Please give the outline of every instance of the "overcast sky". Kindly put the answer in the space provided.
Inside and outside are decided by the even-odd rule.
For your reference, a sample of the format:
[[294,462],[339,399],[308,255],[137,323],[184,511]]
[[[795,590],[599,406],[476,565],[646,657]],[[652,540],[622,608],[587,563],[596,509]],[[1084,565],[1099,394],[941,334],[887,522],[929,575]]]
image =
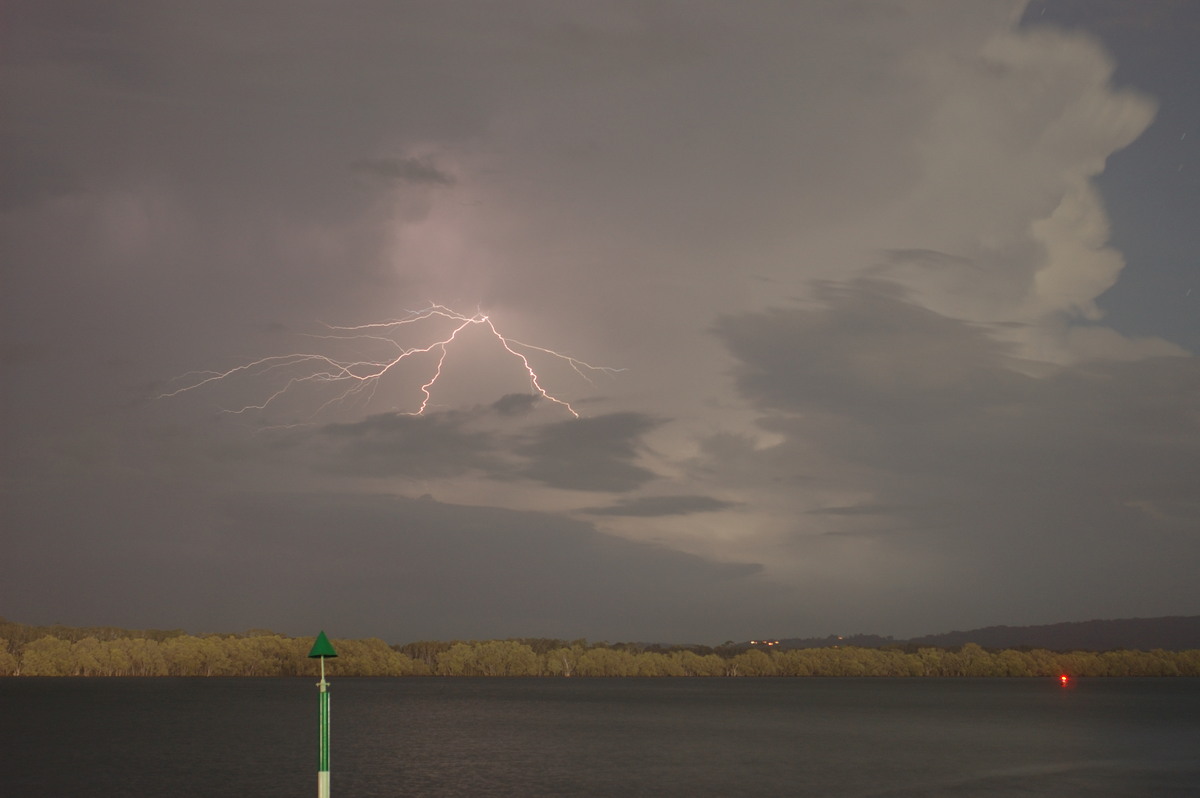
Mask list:
[[315,634],[408,640],[521,636],[698,642],[865,632],[903,637],[970,627],[1200,613],[1200,223],[1200,6],[1187,0],[944,0],[371,2],[15,2],[0,25],[0,321],[3,404],[0,614],[18,622]]

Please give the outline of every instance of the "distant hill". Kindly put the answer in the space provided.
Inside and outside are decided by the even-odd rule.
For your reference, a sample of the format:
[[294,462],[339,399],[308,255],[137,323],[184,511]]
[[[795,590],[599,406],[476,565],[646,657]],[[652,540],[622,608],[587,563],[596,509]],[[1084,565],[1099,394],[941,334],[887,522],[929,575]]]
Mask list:
[[832,636],[821,638],[803,638],[781,639],[775,644],[781,649],[844,646],[875,648],[886,646],[910,646],[955,647],[971,642],[987,648],[1039,648],[1054,651],[1104,651],[1122,649],[1146,650],[1161,649],[1174,651],[1200,649],[1200,616],[1174,616],[1170,617],[1086,621],[1022,627],[995,626],[966,631],[955,631],[902,640],[872,635]]
[[[851,646],[863,648],[880,648],[886,646],[901,646],[906,644],[906,640],[897,640],[889,636],[885,637],[875,635],[857,634],[858,635],[840,636],[832,635],[820,638],[789,638],[772,641],[769,647],[776,647],[780,649],[795,649],[826,648],[844,646]],[[766,645],[767,641],[749,641],[744,645],[759,646],[754,645],[761,642]]]
[[1175,650],[1200,649],[1200,616],[1096,620],[1021,627],[995,626],[963,632],[957,631],[911,639],[912,644],[945,647],[974,642],[986,648],[1012,648],[1027,647],[1054,650],[1078,650],[1101,651],[1120,649],[1150,650],[1154,649]]

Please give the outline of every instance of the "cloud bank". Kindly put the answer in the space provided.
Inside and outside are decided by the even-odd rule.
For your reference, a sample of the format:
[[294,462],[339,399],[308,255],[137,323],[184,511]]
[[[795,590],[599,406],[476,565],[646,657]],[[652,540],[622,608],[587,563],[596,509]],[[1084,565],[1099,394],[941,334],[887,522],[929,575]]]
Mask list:
[[[1178,345],[1109,328],[1099,300],[1129,266],[1114,245],[1096,177],[1153,122],[1156,100],[1113,84],[1114,61],[1095,39],[1053,27],[1017,25],[1023,3],[910,0],[834,4],[510,3],[498,6],[414,2],[305,9],[266,0],[249,4],[15,4],[3,37],[0,210],[5,387],[2,558],[14,565],[4,612],[15,620],[207,629],[270,626],[298,634],[322,626],[399,640],[514,635],[683,640],[863,632],[910,635],[961,627],[1200,612],[1200,597],[1185,568],[1200,552],[1188,477],[1200,452],[1196,359]],[[349,361],[381,342],[330,340],[330,327],[396,319],[432,303],[486,314],[531,352],[540,378],[581,414],[540,398],[523,367],[486,335],[468,329],[442,361],[422,360],[340,403],[296,391],[267,402],[287,381],[230,380],[161,400],[173,378],[336,344]],[[597,374],[538,357],[539,346],[623,371]],[[443,372],[424,415],[414,414],[435,361]],[[329,602],[317,605],[299,586],[328,579]]]

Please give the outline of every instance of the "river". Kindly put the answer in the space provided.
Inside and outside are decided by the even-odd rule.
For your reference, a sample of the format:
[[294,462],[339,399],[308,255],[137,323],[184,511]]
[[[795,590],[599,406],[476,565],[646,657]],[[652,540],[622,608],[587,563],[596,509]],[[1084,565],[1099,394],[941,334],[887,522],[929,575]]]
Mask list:
[[[359,798],[391,796],[815,796],[1200,796],[1200,679],[1080,679],[1066,687],[1051,679],[627,678],[623,679],[341,678],[332,681],[332,796]],[[201,796],[275,798],[316,795],[317,695],[314,679],[0,678],[0,742],[4,752],[0,794],[15,798]]]

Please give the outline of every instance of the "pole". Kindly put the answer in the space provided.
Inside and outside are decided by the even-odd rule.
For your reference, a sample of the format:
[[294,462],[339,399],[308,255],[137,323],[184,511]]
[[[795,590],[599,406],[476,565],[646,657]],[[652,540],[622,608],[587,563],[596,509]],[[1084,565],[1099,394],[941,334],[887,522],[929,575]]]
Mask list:
[[338,656],[322,630],[318,636],[308,657],[320,659],[319,706],[319,751],[318,774],[318,798],[330,798],[330,699],[324,665],[326,657],[336,657]]
[[329,770],[330,746],[330,696],[327,689],[328,685],[325,679],[324,666],[325,657],[320,657],[321,669],[321,679],[319,686],[320,743],[318,777],[318,798],[330,798],[330,774]]

